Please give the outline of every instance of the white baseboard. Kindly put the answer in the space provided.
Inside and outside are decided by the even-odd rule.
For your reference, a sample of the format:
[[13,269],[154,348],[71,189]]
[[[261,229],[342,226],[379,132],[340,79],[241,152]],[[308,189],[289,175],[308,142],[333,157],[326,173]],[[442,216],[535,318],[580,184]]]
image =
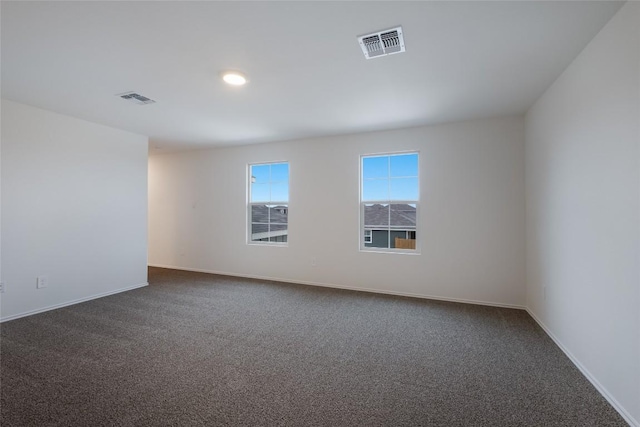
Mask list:
[[526,310],[524,306],[475,300],[452,298],[421,294],[416,294],[404,292],[357,287],[307,281],[286,279],[265,276],[251,275],[203,269],[189,268],[175,266],[156,264],[149,264],[150,267],[154,267],[179,270],[238,277],[288,283],[324,287],[357,291],[392,295],[434,300],[496,307]]
[[0,323],[48,311],[72,305],[107,296],[131,290],[143,287],[148,286],[148,282],[134,285],[127,287],[118,289],[70,301],[24,312],[6,317],[0,317]]
[[594,386],[600,393],[624,419],[631,426],[636,427],[640,427],[640,423],[631,416],[624,408],[590,372],[568,349],[534,313],[527,306],[526,310],[528,313],[557,345],[581,372]]

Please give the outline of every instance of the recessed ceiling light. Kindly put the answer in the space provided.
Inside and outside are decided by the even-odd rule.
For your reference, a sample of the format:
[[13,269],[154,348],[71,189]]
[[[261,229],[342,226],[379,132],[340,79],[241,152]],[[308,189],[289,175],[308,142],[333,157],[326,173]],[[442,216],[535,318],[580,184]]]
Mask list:
[[222,77],[225,82],[230,85],[239,86],[246,84],[247,80],[246,76],[242,73],[235,71],[229,71],[223,73]]

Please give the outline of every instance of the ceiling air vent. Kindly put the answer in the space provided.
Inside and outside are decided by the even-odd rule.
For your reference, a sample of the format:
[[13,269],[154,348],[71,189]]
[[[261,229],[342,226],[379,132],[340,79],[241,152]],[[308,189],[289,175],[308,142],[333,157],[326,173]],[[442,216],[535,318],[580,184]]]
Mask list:
[[139,105],[152,104],[156,102],[156,101],[146,97],[134,92],[127,92],[120,94],[116,95],[126,100]]
[[405,51],[404,39],[401,26],[394,28],[380,31],[375,33],[359,36],[358,39],[359,43],[364,54],[367,59],[384,56]]

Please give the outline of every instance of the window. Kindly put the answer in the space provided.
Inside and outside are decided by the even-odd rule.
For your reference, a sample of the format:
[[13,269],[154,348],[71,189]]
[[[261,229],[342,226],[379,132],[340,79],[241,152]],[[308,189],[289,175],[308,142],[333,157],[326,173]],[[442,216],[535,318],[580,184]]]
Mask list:
[[248,243],[286,244],[288,237],[289,191],[289,165],[287,161],[278,163],[266,163],[249,165],[249,177],[248,230],[249,234]]
[[372,250],[389,250],[405,252],[412,252],[416,251],[417,219],[417,213],[419,205],[419,198],[418,153],[413,153],[361,156],[361,197],[360,201],[361,217],[361,249]]

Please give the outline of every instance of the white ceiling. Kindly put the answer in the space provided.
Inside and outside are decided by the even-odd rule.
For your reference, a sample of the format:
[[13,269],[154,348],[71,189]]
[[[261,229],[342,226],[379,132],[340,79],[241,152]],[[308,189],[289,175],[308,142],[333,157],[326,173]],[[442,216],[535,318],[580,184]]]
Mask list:
[[[153,148],[168,150],[253,143],[367,131],[524,113],[621,6],[620,2],[569,1],[511,2],[105,2],[1,2],[1,89],[5,98],[150,136]],[[403,27],[407,52],[366,61],[355,36],[398,25]],[[248,74],[251,83],[241,88],[227,87],[218,76],[225,69],[239,69]],[[135,106],[113,95],[132,90],[156,100],[156,105]]]

